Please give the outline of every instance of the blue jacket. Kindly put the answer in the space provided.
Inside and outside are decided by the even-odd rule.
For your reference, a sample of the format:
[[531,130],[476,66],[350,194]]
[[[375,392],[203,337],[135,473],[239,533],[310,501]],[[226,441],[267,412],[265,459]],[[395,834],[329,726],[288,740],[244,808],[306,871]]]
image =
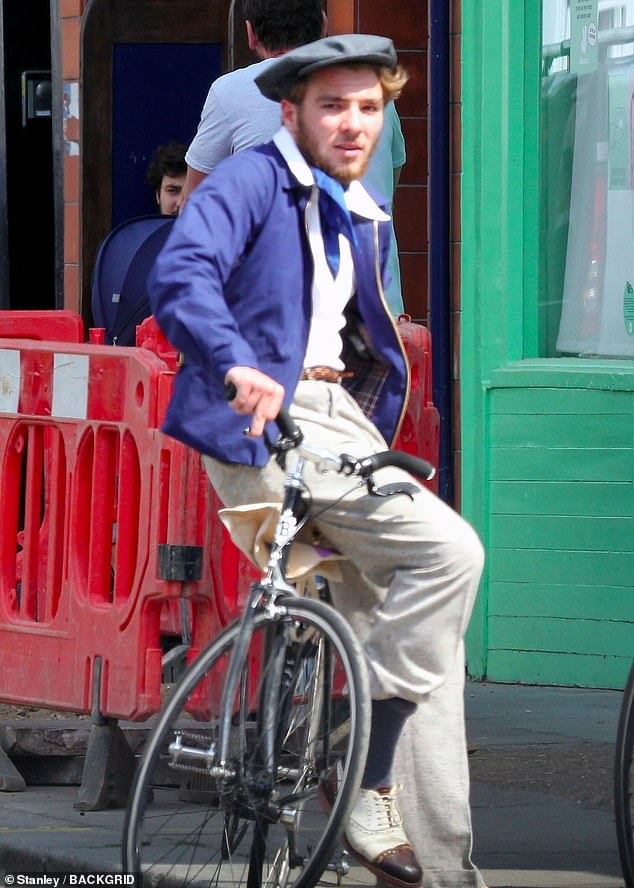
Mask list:
[[[273,142],[241,152],[222,162],[196,189],[176,222],[150,276],[151,309],[168,340],[183,353],[184,362],[176,377],[174,390],[162,430],[197,450],[228,462],[262,466],[270,458],[262,440],[246,437],[242,432],[247,421],[230,408],[223,396],[224,374],[235,365],[256,367],[285,387],[285,405],[289,406],[302,371],[311,315],[313,262],[306,234],[305,212],[311,189],[300,185]],[[409,370],[400,338],[385,301],[381,281],[389,246],[390,225],[352,216],[358,245],[352,246],[357,292],[350,304],[344,336],[344,363],[356,373],[346,386],[390,443],[398,433],[409,392]]]

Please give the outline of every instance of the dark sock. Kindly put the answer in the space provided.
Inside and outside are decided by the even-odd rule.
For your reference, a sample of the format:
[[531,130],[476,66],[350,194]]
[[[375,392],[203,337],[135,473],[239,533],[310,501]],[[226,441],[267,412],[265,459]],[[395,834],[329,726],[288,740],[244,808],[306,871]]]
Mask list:
[[380,787],[391,785],[391,771],[396,745],[405,722],[416,708],[416,704],[401,698],[391,698],[384,700],[373,700],[370,737],[368,754],[361,786],[365,789],[376,789]]

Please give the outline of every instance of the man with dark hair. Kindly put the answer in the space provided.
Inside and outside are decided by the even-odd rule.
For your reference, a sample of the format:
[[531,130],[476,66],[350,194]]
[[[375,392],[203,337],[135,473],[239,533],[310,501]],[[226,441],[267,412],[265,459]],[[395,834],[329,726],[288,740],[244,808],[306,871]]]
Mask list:
[[277,0],[243,0],[242,7],[244,17],[247,23],[247,30],[250,40],[250,47],[261,53],[264,59],[272,53],[279,54],[317,39],[323,30],[324,17],[322,0]]
[[[382,450],[397,437],[410,386],[408,362],[381,285],[388,257],[390,217],[360,184],[382,130],[384,106],[398,96],[406,80],[390,39],[354,34],[322,39],[287,53],[260,71],[255,82],[264,95],[280,105],[283,125],[272,141],[227,158],[196,190],[183,209],[155,265],[150,284],[153,313],[168,338],[184,355],[162,430],[200,451],[209,477],[225,506],[281,500],[283,474],[262,440],[262,432],[284,403],[314,446],[361,456]],[[382,881],[398,888],[416,888],[423,874],[400,817],[392,765],[397,742],[407,720],[454,674],[483,566],[482,546],[472,528],[446,504],[417,482],[412,497],[375,497],[343,476],[307,467],[313,510],[312,522],[327,546],[334,541],[361,581],[333,586],[333,600],[361,635],[371,677],[372,719],[369,750],[361,787],[344,834],[352,853]],[[454,776],[449,769],[435,774],[435,793],[450,796]],[[385,481],[403,481],[403,472],[385,469]],[[451,888],[472,884],[452,872]],[[230,405],[223,394],[230,383],[236,390]],[[250,435],[243,436],[244,416],[250,416]]]
[[146,180],[152,191],[160,213],[172,216],[178,215],[182,200],[187,168],[185,160],[186,147],[183,143],[171,142],[156,148],[150,160],[146,173]]
[[325,33],[326,23],[322,0],[242,0],[249,46],[259,57],[259,62],[230,72],[220,77],[212,83],[202,113],[197,132],[186,153],[187,171],[183,204],[195,188],[222,159],[236,152],[268,140],[279,124],[279,105],[262,97],[254,81],[280,54],[304,44],[318,39]]

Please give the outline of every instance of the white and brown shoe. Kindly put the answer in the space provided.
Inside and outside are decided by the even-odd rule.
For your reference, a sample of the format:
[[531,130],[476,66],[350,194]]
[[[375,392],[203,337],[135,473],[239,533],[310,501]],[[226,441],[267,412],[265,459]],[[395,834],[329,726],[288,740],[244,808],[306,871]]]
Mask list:
[[404,831],[400,814],[397,808],[395,786],[376,789],[361,789],[354,805],[350,819],[345,831],[345,842],[351,854],[382,881],[396,888],[416,888],[422,883],[422,870],[417,860],[413,849]]

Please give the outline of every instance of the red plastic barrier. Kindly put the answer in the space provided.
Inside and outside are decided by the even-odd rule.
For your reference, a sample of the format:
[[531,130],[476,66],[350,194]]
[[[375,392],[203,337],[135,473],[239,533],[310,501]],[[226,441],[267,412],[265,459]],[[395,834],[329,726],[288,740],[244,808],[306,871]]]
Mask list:
[[[403,314],[399,317],[398,328],[409,360],[411,379],[411,392],[407,410],[395,448],[423,458],[438,468],[439,454],[440,422],[439,412],[433,403],[432,388],[431,335],[425,326],[411,322],[411,316]],[[438,490],[438,474],[425,485],[437,494]]]
[[[18,338],[0,343],[0,463],[2,467],[3,507],[0,511],[0,699],[89,713],[96,699],[101,714],[119,718],[143,718],[159,709],[161,698],[161,614],[171,600],[191,599],[193,628],[192,657],[220,628],[211,593],[209,533],[205,523],[211,490],[196,453],[161,434],[159,428],[174,371],[148,350],[68,343],[51,345]],[[189,579],[186,557],[198,556]]]
[[70,310],[1,310],[0,315],[0,338],[25,338],[51,342],[58,341],[79,343],[84,341],[84,323],[80,315]]

